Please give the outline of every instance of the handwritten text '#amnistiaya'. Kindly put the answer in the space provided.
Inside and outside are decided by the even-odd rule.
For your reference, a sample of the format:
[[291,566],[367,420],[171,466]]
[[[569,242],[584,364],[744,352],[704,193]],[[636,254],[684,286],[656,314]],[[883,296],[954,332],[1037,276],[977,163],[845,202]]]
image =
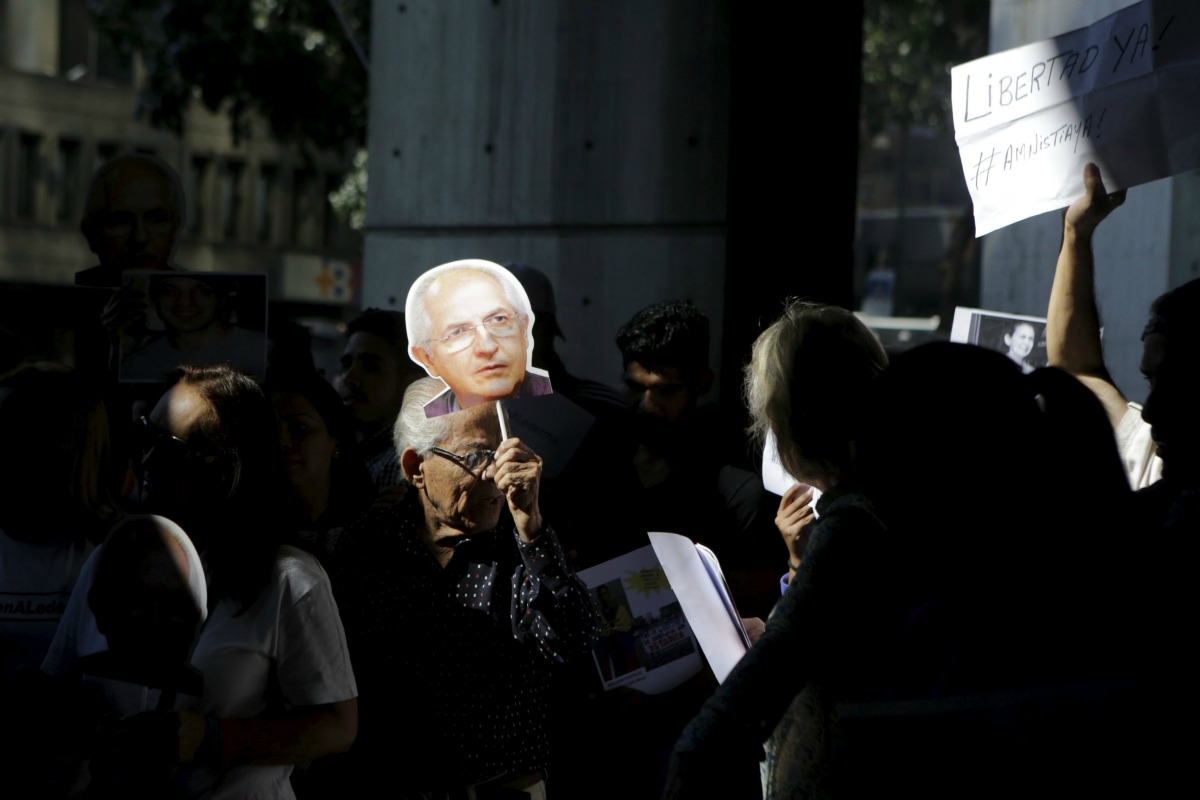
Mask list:
[[981,152],[974,166],[974,182],[976,191],[987,186],[992,170],[997,169],[1007,172],[1030,160],[1040,153],[1059,146],[1071,144],[1073,152],[1077,152],[1079,144],[1082,140],[1092,136],[1098,136],[1107,109],[1102,109],[1096,120],[1092,114],[1073,124],[1067,124],[1047,133],[1035,134],[1027,140],[1009,145],[1002,150],[992,148],[989,153]]

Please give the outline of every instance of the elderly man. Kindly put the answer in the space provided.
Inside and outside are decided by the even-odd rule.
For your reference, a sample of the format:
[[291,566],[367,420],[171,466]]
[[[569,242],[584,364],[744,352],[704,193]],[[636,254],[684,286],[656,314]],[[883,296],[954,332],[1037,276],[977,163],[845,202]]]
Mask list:
[[[173,261],[179,233],[186,220],[185,195],[177,172],[163,159],[143,154],[123,154],[104,163],[94,174],[87,193],[80,229],[100,264],[75,273],[76,286],[114,289],[103,303],[90,292],[81,293],[72,312],[80,326],[76,332],[76,363],[86,371],[115,372],[121,347],[134,345],[146,337],[145,322],[146,298],[142,291],[125,287],[125,270],[179,270]],[[92,327],[98,319],[103,335]]]
[[410,356],[433,377],[442,379],[448,388],[426,406],[426,414],[432,417],[499,399],[543,395],[552,392],[547,373],[531,366],[533,312],[523,288],[510,272],[491,262],[479,260],[461,260],[436,267],[423,274],[411,287],[406,304]]
[[432,796],[518,796],[502,790],[540,796],[551,739],[549,727],[552,680],[567,659],[586,654],[599,633],[599,618],[585,587],[569,570],[555,533],[542,519],[538,497],[542,460],[517,438],[502,440],[496,410],[487,404],[442,417],[426,418],[423,406],[440,391],[440,382],[423,377],[409,386],[395,429],[396,448],[411,490],[398,505],[377,505],[343,535],[329,565],[363,697],[360,734],[342,786],[398,796],[430,791]]
[[89,247],[99,259],[99,265],[76,273],[76,285],[118,288],[122,286],[121,272],[128,269],[172,269],[171,261],[176,245],[177,235],[185,220],[186,208],[182,186],[176,173],[166,162],[156,157],[142,154],[128,154],[113,158],[98,169],[89,187],[81,227]]

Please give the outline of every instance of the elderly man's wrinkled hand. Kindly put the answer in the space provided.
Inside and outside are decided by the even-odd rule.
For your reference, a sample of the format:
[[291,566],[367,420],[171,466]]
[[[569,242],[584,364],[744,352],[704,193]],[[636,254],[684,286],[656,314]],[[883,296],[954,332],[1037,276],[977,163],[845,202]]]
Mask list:
[[488,467],[488,475],[505,496],[521,537],[528,540],[537,535],[542,525],[538,500],[542,462],[541,458],[517,438],[510,438],[503,441],[497,449],[495,461]]
[[1098,166],[1090,161],[1084,167],[1084,195],[1074,201],[1064,212],[1064,226],[1086,236],[1090,235],[1105,218],[1125,201],[1126,193],[1124,189],[1111,193],[1106,191]]

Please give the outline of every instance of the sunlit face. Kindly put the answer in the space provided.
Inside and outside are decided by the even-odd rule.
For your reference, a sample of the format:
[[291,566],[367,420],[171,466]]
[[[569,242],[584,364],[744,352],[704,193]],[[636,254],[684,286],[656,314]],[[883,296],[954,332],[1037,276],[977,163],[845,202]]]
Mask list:
[[[434,339],[443,339],[458,334],[471,338],[470,344],[456,352],[450,341],[429,341],[414,346],[414,354],[432,376],[441,378],[453,391],[463,409],[493,400],[512,396],[524,379],[527,362],[527,319],[519,316],[521,312],[510,303],[497,279],[472,271],[458,271],[437,279],[423,299],[431,321],[431,334]],[[495,335],[484,324],[501,318],[518,318],[515,332],[506,336]]]
[[147,510],[167,517],[179,523],[191,534],[187,522],[224,504],[228,489],[226,472],[229,466],[216,450],[203,432],[205,424],[213,412],[209,404],[193,386],[178,383],[160,399],[147,419],[151,428],[144,444],[140,465],[140,500]]
[[330,432],[326,424],[311,402],[302,395],[294,393],[282,393],[274,396],[273,400],[284,464],[289,481],[298,494],[306,496],[314,490],[327,492],[331,483],[332,461],[339,442]]
[[1004,336],[1005,345],[1009,348],[1009,356],[1015,360],[1022,361],[1030,355],[1034,347],[1036,334],[1035,329],[1029,324],[1022,323],[1017,325],[1013,332]]
[[[444,528],[464,533],[476,533],[492,529],[497,525],[505,500],[493,481],[482,477],[486,470],[482,468],[472,472],[454,461],[431,452],[421,458],[418,474],[409,477],[419,491],[428,526],[432,532]],[[463,456],[474,450],[495,450],[501,442],[499,423],[493,406],[477,406],[445,417],[451,424],[451,434],[437,446]]]
[[375,334],[359,331],[350,336],[341,359],[341,371],[334,381],[335,387],[358,421],[367,425],[392,424],[397,416],[403,400],[406,373],[402,371],[397,354],[384,338]]
[[193,332],[205,330],[218,320],[220,295],[206,282],[184,277],[172,277],[156,280],[151,284],[150,293],[158,314],[168,329],[177,332]]
[[97,218],[97,224],[89,237],[89,243],[102,264],[116,266],[121,269],[164,269],[168,266],[178,230],[179,221],[172,202],[170,187],[164,178],[153,170],[135,167],[125,167],[108,181],[105,193],[105,208]]

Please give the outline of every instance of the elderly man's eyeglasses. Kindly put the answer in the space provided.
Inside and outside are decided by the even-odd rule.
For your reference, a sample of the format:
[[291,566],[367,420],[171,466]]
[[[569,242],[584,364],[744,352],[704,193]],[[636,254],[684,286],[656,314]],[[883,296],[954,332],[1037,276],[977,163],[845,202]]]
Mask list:
[[480,470],[485,469],[495,459],[496,453],[491,450],[474,450],[462,455],[434,446],[430,451],[455,463],[472,474],[476,474]]
[[500,338],[510,337],[517,334],[521,329],[521,321],[523,315],[504,312],[493,315],[474,325],[460,325],[452,329],[443,337],[430,339],[431,342],[439,343],[450,353],[462,351],[473,343],[480,328],[485,328],[490,336]]

